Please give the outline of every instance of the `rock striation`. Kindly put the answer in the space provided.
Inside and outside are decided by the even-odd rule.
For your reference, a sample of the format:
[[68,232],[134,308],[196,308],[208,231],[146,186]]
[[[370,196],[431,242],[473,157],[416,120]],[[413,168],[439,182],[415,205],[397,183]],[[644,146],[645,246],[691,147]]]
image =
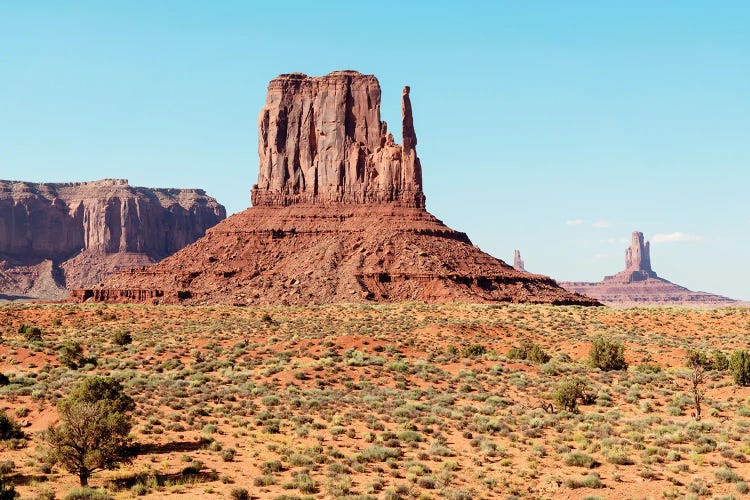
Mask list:
[[0,181],[0,294],[12,297],[57,298],[67,295],[67,287],[77,288],[94,285],[113,272],[131,267],[151,264],[173,253],[203,236],[206,230],[225,218],[225,209],[201,190],[153,189],[129,186],[127,179],[106,179],[92,182],[42,184],[14,181]]
[[515,250],[514,253],[514,261],[513,268],[521,272],[526,272],[524,262],[521,257],[520,252],[519,250]]
[[380,88],[376,77],[351,71],[338,71],[322,77],[309,77],[298,73],[279,76],[270,82],[266,102],[259,116],[259,174],[251,196],[253,206],[209,229],[204,237],[154,266],[113,274],[99,287],[74,290],[70,298],[81,301],[256,305],[261,304],[303,305],[336,302],[392,301],[418,300],[427,302],[470,301],[597,305],[597,301],[562,289],[549,277],[522,273],[475,247],[464,233],[453,230],[426,211],[409,87],[402,94],[402,145],[397,144],[380,117]]
[[609,305],[705,305],[709,306],[733,304],[737,301],[722,296],[703,292],[694,292],[660,277],[651,268],[650,243],[645,240],[642,232],[634,231],[632,235],[632,241],[625,254],[625,269],[617,274],[605,277],[602,282],[561,282],[560,285],[569,290],[584,294],[596,298]]

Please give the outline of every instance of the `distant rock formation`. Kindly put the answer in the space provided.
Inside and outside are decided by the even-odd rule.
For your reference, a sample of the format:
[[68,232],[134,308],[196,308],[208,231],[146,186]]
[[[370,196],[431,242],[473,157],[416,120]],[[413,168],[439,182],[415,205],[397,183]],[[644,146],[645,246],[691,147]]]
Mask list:
[[206,230],[225,218],[226,210],[202,190],[150,189],[130,186],[126,180],[108,179],[91,182],[44,184],[14,181],[0,181],[0,294],[9,297],[57,298],[67,296],[67,287],[79,288],[96,284],[114,271],[150,264],[170,255],[204,235]]
[[300,305],[339,302],[418,300],[428,302],[468,301],[479,302],[519,302],[596,305],[598,301],[564,290],[548,277],[519,272],[475,247],[464,233],[452,230],[426,211],[408,86],[402,93],[402,146],[395,143],[380,115],[380,88],[376,77],[351,71],[338,71],[322,77],[309,77],[298,73],[279,76],[270,82],[266,102],[259,119],[259,175],[252,192],[253,207],[234,215],[206,232],[206,236],[152,267],[115,274],[98,287],[76,290],[71,295],[74,300],[85,301],[214,304],[277,304]]
[[644,234],[635,230],[632,234],[632,242],[626,251],[625,270],[611,276],[606,276],[602,282],[593,283],[587,282],[559,282],[564,288],[596,298],[606,304],[615,305],[662,305],[666,304],[681,305],[729,305],[737,302],[726,297],[702,292],[694,292],[659,277],[651,268],[650,243],[644,240]]
[[514,254],[514,262],[513,266],[517,271],[526,272],[524,262],[521,258],[520,251],[515,249]]

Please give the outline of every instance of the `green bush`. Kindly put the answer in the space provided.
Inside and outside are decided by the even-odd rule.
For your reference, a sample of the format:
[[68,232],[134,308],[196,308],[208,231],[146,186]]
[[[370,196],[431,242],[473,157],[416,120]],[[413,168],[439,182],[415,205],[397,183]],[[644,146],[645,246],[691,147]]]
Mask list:
[[729,358],[722,352],[718,350],[714,350],[709,356],[702,352],[693,349],[689,349],[686,354],[686,366],[690,368],[701,367],[707,370],[725,371],[729,369]]
[[552,357],[544,351],[542,347],[535,343],[525,341],[518,347],[514,347],[509,350],[507,357],[511,359],[518,359],[532,361],[530,362],[541,364],[547,363]]
[[0,373],[0,387],[7,385],[11,382],[10,381],[9,377],[2,373]]
[[84,364],[83,347],[79,343],[68,341],[60,348],[58,358],[61,364],[71,369],[76,369]]
[[129,331],[122,330],[118,330],[113,333],[112,338],[113,343],[119,346],[123,346],[132,343],[132,337]]
[[18,328],[18,333],[24,335],[27,341],[32,342],[42,342],[42,331],[38,327],[24,324],[23,324]]
[[473,344],[468,346],[462,350],[462,355],[465,357],[470,357],[474,358],[483,356],[487,352],[485,347],[480,344]]
[[594,368],[598,368],[604,371],[617,370],[622,370],[628,368],[624,358],[624,347],[622,343],[608,339],[602,336],[598,336],[594,341],[589,352],[589,363]]
[[750,386],[750,353],[745,350],[738,350],[733,352],[729,360],[729,369],[736,384],[742,386]]
[[4,475],[0,475],[0,500],[11,500],[15,499],[18,495],[13,484],[6,479]]
[[19,426],[15,421],[4,412],[0,412],[0,440],[19,439],[25,437]]
[[244,488],[233,488],[230,493],[231,498],[234,500],[248,500],[250,497],[248,490]]
[[565,456],[565,464],[571,466],[590,468],[594,465],[594,459],[589,455],[583,452],[579,451],[574,451]]
[[577,410],[578,402],[588,402],[591,398],[586,391],[586,384],[583,380],[576,378],[567,378],[560,382],[552,397],[557,404],[559,406],[570,412],[574,412]]

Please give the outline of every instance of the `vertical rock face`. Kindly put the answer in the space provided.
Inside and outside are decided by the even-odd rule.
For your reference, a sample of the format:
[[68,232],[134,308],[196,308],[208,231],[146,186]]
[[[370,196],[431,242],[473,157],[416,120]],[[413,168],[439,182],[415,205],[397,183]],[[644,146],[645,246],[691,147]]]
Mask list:
[[260,166],[258,180],[252,191],[252,206],[285,206],[295,204],[366,203],[395,203],[408,207],[424,207],[421,167],[415,148],[417,141],[414,127],[408,86],[404,88],[402,99],[402,122],[403,146],[396,144],[385,123],[380,120],[381,91],[376,77],[352,71],[337,71],[321,77],[310,77],[298,73],[281,75],[270,82],[265,105],[259,116],[259,152]]
[[632,241],[631,245],[626,251],[626,270],[639,271],[649,274],[653,272],[651,268],[650,253],[650,242],[646,241],[644,243],[644,236],[642,232],[636,231],[632,233]]
[[[130,186],[126,180],[108,179],[94,182],[42,184],[13,181],[0,181],[0,270],[4,277],[0,282],[0,293],[21,295],[38,288],[39,276],[47,276],[45,290],[50,289],[49,283],[56,282],[62,287],[95,284],[110,271],[133,265],[142,266],[170,255],[204,235],[206,230],[225,218],[225,209],[201,190],[151,189]],[[54,272],[47,272],[47,264],[36,269],[42,263],[52,263]]]
[[524,262],[521,257],[520,252],[519,250],[515,250],[514,255],[514,262],[513,267],[517,270],[522,272],[526,272]]

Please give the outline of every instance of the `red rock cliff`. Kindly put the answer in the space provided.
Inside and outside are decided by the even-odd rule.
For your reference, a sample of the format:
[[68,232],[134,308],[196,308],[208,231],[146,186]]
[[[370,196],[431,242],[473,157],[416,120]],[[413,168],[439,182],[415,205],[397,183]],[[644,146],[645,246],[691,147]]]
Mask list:
[[310,77],[298,73],[281,75],[270,82],[265,105],[259,116],[259,150],[260,166],[257,184],[252,189],[252,206],[284,206],[293,204],[368,203],[394,202],[407,207],[424,207],[421,167],[415,148],[417,143],[413,122],[408,86],[404,88],[402,99],[402,124],[403,146],[396,144],[385,123],[380,118],[381,91],[377,79],[372,75],[364,75],[354,71],[337,71],[321,77]]
[[62,267],[67,278],[53,280],[60,285],[91,285],[104,277],[108,266],[118,268],[154,262],[174,253],[204,235],[206,230],[226,218],[225,208],[201,190],[151,189],[130,186],[126,180],[109,179],[93,182],[45,184],[0,180],[0,267],[4,277],[0,282],[0,294],[24,294],[38,279],[19,279],[19,274],[31,275],[40,271],[34,267],[43,262],[49,262]]

